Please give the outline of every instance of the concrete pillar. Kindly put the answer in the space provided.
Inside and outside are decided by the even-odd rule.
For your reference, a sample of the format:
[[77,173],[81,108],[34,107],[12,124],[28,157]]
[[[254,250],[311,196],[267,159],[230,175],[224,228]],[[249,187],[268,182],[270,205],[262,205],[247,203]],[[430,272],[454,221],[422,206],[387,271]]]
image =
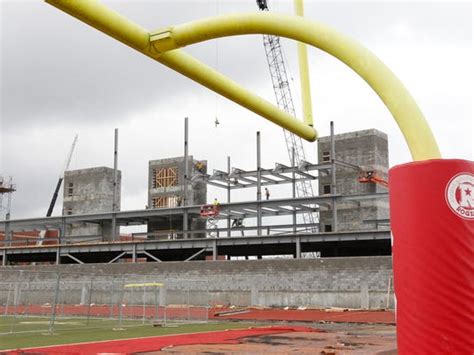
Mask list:
[[251,305],[254,306],[259,305],[259,291],[257,287],[258,286],[254,286],[256,285],[252,286],[250,292],[251,290]]
[[218,241],[214,240],[212,246],[213,257],[213,261],[216,261],[217,259],[218,252],[217,251],[217,242]]
[[132,257],[132,262],[135,263],[136,263],[137,255],[137,244],[135,244],[137,243],[133,244]]
[[167,286],[165,285],[160,288],[159,297],[159,306],[165,306],[167,305],[166,300],[167,290]]
[[7,251],[5,248],[2,253],[2,266],[6,266],[7,264]]
[[360,295],[361,301],[361,308],[364,309],[369,309],[370,307],[370,299],[368,282],[365,280],[364,279],[361,283]]
[[89,300],[90,287],[88,283],[85,283],[82,285],[81,296],[80,304],[83,305],[87,304]]
[[16,306],[20,304],[21,290],[21,286],[20,282],[16,282],[14,285],[14,293],[13,304]]
[[61,247],[59,246],[57,246],[56,251],[56,262],[55,260],[56,265],[59,265],[61,262]]
[[301,241],[299,237],[297,237],[296,240],[296,250],[295,257],[296,259],[300,259],[301,257]]

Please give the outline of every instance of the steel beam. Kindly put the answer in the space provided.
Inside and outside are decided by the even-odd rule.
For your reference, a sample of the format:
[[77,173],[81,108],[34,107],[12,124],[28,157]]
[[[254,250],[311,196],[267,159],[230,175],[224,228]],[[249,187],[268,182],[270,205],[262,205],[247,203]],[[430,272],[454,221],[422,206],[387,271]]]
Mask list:
[[208,249],[204,248],[200,250],[188,258],[183,261],[186,262],[191,260],[205,252],[206,252],[206,250]]
[[[71,255],[71,254],[68,253],[66,254],[61,255],[64,256],[68,257],[73,260],[77,263],[80,264],[84,264],[84,262],[79,259],[78,258]],[[59,251],[59,248],[58,249]]]
[[[80,253],[84,255],[102,255],[105,253],[121,253],[110,262],[112,262],[127,254],[132,254],[134,249],[136,249],[137,254],[143,254],[156,261],[161,262],[159,258],[154,256],[150,251],[171,250],[175,250],[179,256],[181,250],[199,249],[212,250],[213,258],[217,258],[217,252],[219,247],[224,247],[228,250],[245,247],[251,250],[259,246],[266,245],[285,245],[290,250],[295,251],[295,246],[298,238],[300,244],[308,244],[332,242],[342,242],[380,240],[390,240],[390,231],[373,230],[373,231],[326,233],[315,234],[313,233],[284,234],[259,236],[241,236],[228,238],[212,239],[207,238],[197,239],[133,242],[135,243],[125,242],[105,243],[53,246],[34,246],[30,248],[8,248],[7,251],[13,261],[17,255],[35,255],[39,256],[47,254],[55,253],[61,248],[62,256],[66,256],[80,263],[84,262],[71,255],[73,253]],[[253,227],[246,227],[241,230],[248,230]],[[275,228],[270,225],[269,228]],[[292,225],[288,225],[290,229]],[[5,249],[1,251],[5,253]]]
[[115,257],[107,263],[109,264],[114,263],[114,262],[122,257],[128,253],[126,252],[122,252],[122,253]]
[[162,262],[162,260],[161,260],[150,253],[144,250],[142,251],[140,251],[144,254],[157,262]]
[[[103,221],[110,221],[112,216],[110,212],[78,215],[51,217],[46,217],[12,220],[8,221],[13,230],[31,230],[38,226],[43,226],[48,225],[48,229],[59,229],[61,226],[73,223],[89,223],[92,221],[99,223]],[[262,207],[274,208],[283,210],[288,206],[292,206],[304,204],[330,204],[333,197],[341,201],[360,200],[372,199],[389,196],[387,192],[382,193],[350,195],[329,195],[298,198],[290,198],[263,200],[260,203]],[[182,215],[185,207],[170,208],[123,211],[117,212],[117,224],[123,225],[133,220],[147,221],[156,218],[169,218],[170,215]],[[243,214],[239,210],[246,208],[255,209],[257,205],[256,201],[241,201],[243,202],[221,203],[220,207],[222,212],[236,215]],[[186,207],[190,213],[198,215],[200,211],[200,205]],[[5,221],[0,221],[0,230],[5,227]],[[73,239],[75,237],[68,237],[64,240]]]

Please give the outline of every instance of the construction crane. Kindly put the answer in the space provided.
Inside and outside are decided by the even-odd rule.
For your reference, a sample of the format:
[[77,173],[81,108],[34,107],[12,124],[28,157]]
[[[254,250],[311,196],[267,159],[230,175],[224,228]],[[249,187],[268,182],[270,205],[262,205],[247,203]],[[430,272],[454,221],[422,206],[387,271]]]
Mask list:
[[[64,179],[64,173],[68,170],[72,157],[73,152],[75,148],[78,139],[78,135],[76,134],[71,147],[67,156],[63,170],[61,172],[55,189],[49,206],[45,217],[49,217],[52,215],[61,186]],[[41,230],[39,234],[38,239],[37,245],[42,245],[46,234],[47,230]]]
[[[277,106],[294,117],[296,115],[284,59],[279,37],[272,35],[263,35],[263,41],[272,82],[277,104]],[[301,138],[286,130],[283,130],[289,158],[291,162],[300,167],[306,164],[305,153],[303,143]],[[313,186],[311,180],[301,180],[296,183],[296,193],[297,197],[310,197],[314,196]],[[305,224],[314,224],[318,221],[315,213],[308,211],[303,214],[303,220]],[[268,5],[266,0],[256,0],[258,8],[262,11],[269,11]],[[312,232],[317,228],[311,227]]]
[[50,217],[52,214],[58,195],[61,186],[64,179],[64,173],[68,170],[72,157],[73,152],[77,143],[78,135],[76,134],[66,160],[64,168],[61,172],[51,201],[47,212],[46,217]]

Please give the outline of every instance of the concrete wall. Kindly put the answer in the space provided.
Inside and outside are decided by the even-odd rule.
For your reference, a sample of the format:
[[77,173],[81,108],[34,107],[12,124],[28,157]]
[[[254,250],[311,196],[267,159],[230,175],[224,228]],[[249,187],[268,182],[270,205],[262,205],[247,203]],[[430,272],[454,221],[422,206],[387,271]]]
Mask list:
[[[112,211],[114,182],[113,175],[114,170],[106,167],[96,167],[92,168],[75,170],[65,172],[63,195],[63,214],[82,214]],[[111,223],[105,223],[102,225],[81,223],[83,224],[74,224],[66,229],[65,236],[85,236],[90,235],[103,236],[106,240],[110,239],[112,234]],[[118,171],[117,182],[117,195],[115,200],[117,211],[120,210],[121,192],[121,171]]]
[[[335,135],[335,143],[336,159],[361,167],[364,171],[371,170],[376,172],[378,176],[386,180],[388,175],[388,139],[386,134],[374,129],[365,130]],[[338,231],[348,231],[374,229],[378,228],[376,220],[389,218],[388,198],[358,201],[351,201],[344,203],[338,203],[337,207],[338,213]],[[337,193],[347,195],[364,194],[380,192],[387,192],[386,188],[374,183],[362,183],[358,182],[359,172],[353,169],[336,167],[336,181]],[[318,162],[323,163],[323,154],[331,151],[330,137],[321,137],[318,141]],[[321,210],[320,215],[321,230],[325,232],[325,225],[332,225],[332,210]],[[331,185],[331,175],[320,175],[318,186],[320,195],[324,195],[324,185]]]
[[[184,157],[176,157],[149,161],[148,182],[148,208],[153,208],[153,198],[170,196],[177,197],[184,201],[184,172],[185,168],[184,161]],[[188,184],[187,205],[202,205],[207,203],[207,183],[193,178],[201,173],[206,175],[207,171],[207,160],[194,160],[193,156],[189,156],[188,165],[188,171],[191,179]],[[177,186],[153,187],[154,170],[169,167],[177,168],[178,173]],[[156,220],[148,225],[148,233],[163,231],[176,230],[183,230],[183,217],[178,215],[173,217],[173,219]],[[206,228],[206,220],[197,215],[189,215],[188,224],[190,230],[201,230]],[[197,171],[197,163],[202,163],[201,171]],[[193,234],[194,237],[204,237],[204,234]]]
[[[219,304],[281,306],[316,306],[327,307],[332,306],[358,308],[378,308],[385,307],[387,302],[387,292],[392,274],[391,257],[352,257],[348,258],[264,260],[239,261],[142,263],[132,264],[128,263],[36,266],[13,266],[0,268],[0,302],[5,303],[5,288],[8,283],[20,279],[16,271],[24,269],[22,278],[32,282],[49,280],[49,291],[44,291],[50,295],[56,275],[47,272],[62,272],[61,280],[71,289],[71,300],[77,303],[93,275],[95,288],[93,300],[97,303],[106,303],[115,293],[109,290],[111,282],[120,283],[124,276],[129,283],[147,279],[166,283],[166,300],[167,304],[184,303],[188,293],[194,305]],[[393,307],[393,295],[390,290],[390,307]],[[73,272],[78,274],[67,274]]]

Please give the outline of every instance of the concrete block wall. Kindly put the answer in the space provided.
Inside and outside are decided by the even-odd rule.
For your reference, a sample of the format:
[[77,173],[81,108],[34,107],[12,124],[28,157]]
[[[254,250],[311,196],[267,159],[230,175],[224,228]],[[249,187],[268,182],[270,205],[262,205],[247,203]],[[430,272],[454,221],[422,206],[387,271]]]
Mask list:
[[[152,208],[152,198],[160,196],[178,196],[182,197],[184,193],[184,172],[185,168],[184,163],[184,157],[177,157],[173,158],[169,158],[149,161],[148,184],[148,204],[149,208]],[[154,168],[166,168],[168,167],[176,167],[178,171],[178,181],[176,186],[162,187],[153,187]],[[203,182],[191,181],[188,185],[188,205],[205,204],[207,197],[207,184]],[[198,173],[197,172],[195,167],[198,162],[202,162],[204,166],[201,173],[207,173],[207,161],[202,161],[194,160],[192,155],[188,157],[188,170],[191,178]]]
[[[371,129],[334,135],[336,159],[361,167],[365,171],[369,170],[376,171],[377,175],[387,181],[388,175],[388,139],[386,134],[375,129]],[[352,201],[337,204],[338,218],[338,231],[347,231],[375,229],[379,226],[376,222],[366,222],[372,220],[387,219],[389,214],[388,198],[380,198],[376,200]],[[336,167],[336,186],[338,194],[351,195],[386,192],[386,188],[374,183],[362,183],[358,182],[359,172],[353,169]],[[324,163],[323,156],[331,151],[331,144],[330,137],[321,137],[318,141],[318,163]],[[325,232],[325,226],[332,224],[332,210],[321,210],[320,215],[321,230]],[[320,175],[318,183],[319,194],[324,195],[324,185],[331,185],[331,175]]]
[[[0,302],[5,302],[7,284],[18,279],[17,271],[23,267],[23,278],[27,276],[30,283],[46,280],[54,280],[54,275],[43,272],[62,272],[61,278],[71,290],[71,301],[80,302],[82,290],[90,281],[92,275],[94,279],[94,303],[108,303],[112,294],[109,285],[112,280],[119,284],[124,276],[130,281],[152,280],[166,283],[166,304],[185,303],[186,297],[190,297],[194,305],[223,304],[245,306],[252,305],[275,306],[304,306],[366,308],[385,308],[389,294],[389,306],[393,308],[393,296],[392,287],[388,290],[392,274],[391,257],[348,257],[344,258],[224,261],[198,261],[190,262],[93,264],[73,265],[31,266],[26,267],[12,266],[0,268],[2,279],[0,286]],[[50,294],[51,285],[45,294]],[[139,291],[135,297],[142,297]],[[129,302],[136,302],[130,297]],[[38,274],[33,271],[43,271]],[[141,298],[135,301],[142,302]]]
[[[96,167],[92,168],[75,170],[65,172],[64,182],[63,205],[63,214],[83,214],[112,211],[114,182],[113,176],[115,171],[111,168],[105,167]],[[103,236],[104,240],[108,240],[112,237],[111,223],[105,223],[101,225],[93,224],[85,224],[74,224],[68,227],[65,232],[65,236]],[[115,201],[117,211],[120,210],[121,192],[121,171],[117,171],[117,195]],[[70,192],[70,186],[72,186],[72,195]]]
[[[153,208],[153,198],[160,197],[176,196],[183,200],[184,194],[184,176],[185,166],[184,157],[175,157],[149,161],[148,180],[148,208]],[[187,205],[202,205],[207,203],[207,184],[197,179],[191,178],[200,173],[207,173],[207,160],[195,160],[192,155],[188,157],[188,169],[190,177],[187,194],[188,200]],[[160,168],[167,168],[170,167],[177,168],[178,177],[176,186],[157,187],[153,187],[154,170]],[[148,225],[148,232],[150,233],[173,229],[178,231],[183,230],[183,216],[176,216],[173,220],[156,221]],[[206,221],[198,215],[189,215],[188,225],[191,230],[201,230],[206,228]],[[203,163],[202,167],[199,172],[196,167],[198,163]],[[205,237],[201,234],[193,234],[193,237]]]

